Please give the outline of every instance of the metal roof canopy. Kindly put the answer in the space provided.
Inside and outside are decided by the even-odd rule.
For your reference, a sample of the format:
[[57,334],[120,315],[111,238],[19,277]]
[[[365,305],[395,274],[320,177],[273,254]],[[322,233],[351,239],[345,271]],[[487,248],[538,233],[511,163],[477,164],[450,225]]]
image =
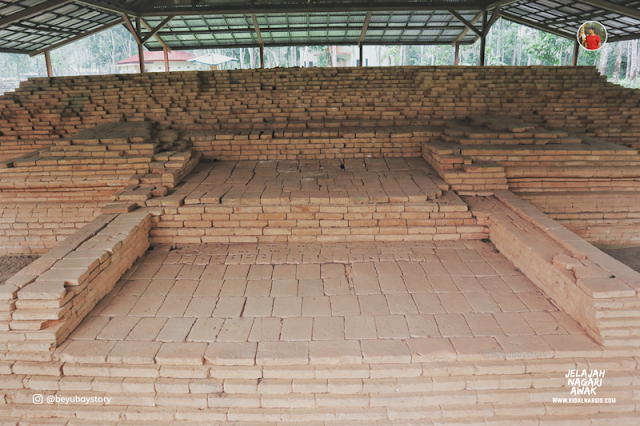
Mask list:
[[483,34],[483,11],[490,11],[486,30],[499,17],[574,40],[577,28],[585,21],[598,20],[608,29],[609,42],[640,38],[640,1],[602,0],[359,0],[60,0],[0,0],[0,52],[19,53],[34,55],[49,51],[116,25],[124,24],[149,50],[186,49],[310,45],[413,45],[472,44]]

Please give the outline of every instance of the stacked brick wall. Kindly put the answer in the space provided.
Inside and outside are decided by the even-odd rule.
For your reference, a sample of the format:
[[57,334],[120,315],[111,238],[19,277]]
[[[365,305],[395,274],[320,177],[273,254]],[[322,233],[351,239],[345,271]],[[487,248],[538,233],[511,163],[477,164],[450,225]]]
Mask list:
[[527,202],[520,199],[508,191],[498,190],[495,197],[463,197],[480,223],[489,227],[489,236],[500,252],[519,269],[575,320],[597,341],[606,347],[639,347],[640,342],[636,318],[640,312],[640,300],[638,292],[640,285],[640,274],[629,267],[612,258],[549,218]]
[[150,214],[142,209],[133,213],[101,215],[72,236],[6,281],[0,288],[0,299],[2,307],[0,318],[0,338],[5,349],[17,354],[27,352],[47,352],[63,341],[106,294],[110,292],[120,278],[149,247]]
[[640,245],[640,194],[636,192],[626,193],[597,192],[593,193],[577,192],[569,192],[560,194],[538,193],[517,193],[521,198],[531,203],[550,217],[588,241],[594,243],[604,245]]
[[0,203],[0,254],[26,254],[43,253],[54,247],[68,236],[73,234],[100,214],[100,209],[106,202],[50,202],[35,202],[11,203],[6,202]]
[[[302,132],[306,129],[323,130],[352,127],[356,128],[406,126],[433,124],[441,120],[474,114],[511,115],[533,122],[593,133],[617,143],[634,144],[640,133],[640,92],[609,84],[592,67],[386,67],[372,68],[245,70],[159,74],[68,77],[28,80],[17,91],[0,96],[0,144],[15,144],[15,140],[44,144],[104,121],[153,120],[166,127],[195,130],[238,129],[274,129]],[[302,136],[308,141],[325,143],[322,136]],[[203,152],[215,152],[215,143],[197,148]],[[592,99],[598,99],[598,105],[592,105]],[[335,149],[335,142],[326,146]],[[292,138],[283,134],[285,141]]]

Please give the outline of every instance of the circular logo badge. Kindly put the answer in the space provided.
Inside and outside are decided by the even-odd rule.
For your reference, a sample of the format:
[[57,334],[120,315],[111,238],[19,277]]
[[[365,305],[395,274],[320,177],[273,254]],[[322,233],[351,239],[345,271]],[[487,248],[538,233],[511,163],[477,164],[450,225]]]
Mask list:
[[577,31],[577,40],[583,49],[590,51],[595,51],[600,50],[607,40],[607,32],[605,27],[600,23],[596,21],[589,21],[582,24]]

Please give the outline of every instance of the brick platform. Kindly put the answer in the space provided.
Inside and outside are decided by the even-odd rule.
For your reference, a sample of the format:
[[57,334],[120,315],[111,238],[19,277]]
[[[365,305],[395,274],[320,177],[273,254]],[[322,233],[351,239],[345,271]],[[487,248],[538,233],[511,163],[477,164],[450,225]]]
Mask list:
[[[177,132],[157,132],[151,122],[128,122],[122,123],[105,124],[81,131],[70,137],[56,141],[54,146],[16,158],[0,162],[0,197],[27,201],[44,197],[48,200],[56,200],[109,198],[115,191],[131,184],[143,183],[148,186],[161,186],[172,188],[199,162],[200,155],[185,148],[187,143],[179,140]],[[183,148],[180,153],[174,148]]]
[[421,158],[409,159],[326,160],[316,161],[216,162],[212,164],[200,164],[188,178],[168,196],[147,201],[148,206],[156,207],[154,226],[151,235],[153,243],[248,242],[346,242],[369,241],[421,241],[483,238],[486,229],[478,226],[465,205]]
[[[170,348],[173,342],[205,342],[211,345],[196,345],[204,350],[180,359],[158,357],[159,363],[201,364],[204,359],[215,365],[248,365],[277,363],[296,356],[286,364],[353,364],[385,362],[399,363],[456,358],[454,347],[463,348],[467,337],[489,337],[491,347],[506,349],[535,337],[552,359],[554,338],[546,342],[544,336],[558,336],[588,342],[585,332],[569,317],[555,307],[489,243],[471,242],[328,244],[287,244],[187,245],[170,252],[167,246],[156,246],[100,305],[89,320],[70,337],[71,343],[59,353],[62,360],[84,363],[83,349],[95,340],[157,342]],[[279,355],[266,352],[269,342],[299,342],[280,345],[283,352]],[[481,359],[482,353],[464,352],[470,359]],[[428,348],[438,352],[430,356]]]
[[[258,421],[267,426],[313,420],[336,426],[355,421],[364,424],[512,424],[522,421],[538,425],[562,422],[569,424],[634,424],[639,418],[635,383],[639,377],[637,324],[639,275],[599,251],[506,191],[497,192],[498,197],[465,197],[480,225],[487,227],[491,241],[433,241],[429,242],[156,244],[124,274],[74,331],[75,325],[123,272],[122,265],[132,261],[145,245],[151,213],[157,216],[162,207],[149,207],[121,215],[101,230],[101,219],[9,280],[3,291],[12,318],[9,331],[0,332],[7,344],[0,363],[0,381],[5,402],[0,411],[10,422],[89,424],[94,420],[115,426],[153,417],[167,424],[246,422]],[[573,398],[566,376],[572,370],[606,370],[597,397],[616,398],[615,403],[555,404],[554,398]],[[33,394],[62,397],[109,398],[109,403],[33,405]],[[71,258],[82,261],[86,271],[65,268]],[[48,280],[65,271],[66,286]],[[61,322],[50,317],[63,314]],[[188,180],[183,185],[198,188]]]
[[454,120],[446,122],[444,127],[432,127],[427,141],[423,146],[423,156],[456,191],[469,194],[498,189],[510,189],[517,192],[542,192],[593,191],[640,191],[640,157],[637,150],[583,135],[562,130],[551,130],[508,117],[471,116],[466,120]]
[[[173,250],[167,245],[156,246],[136,263],[47,362],[22,353],[21,359],[0,362],[0,379],[6,404],[0,406],[0,414],[9,421],[38,423],[55,415],[55,420],[68,425],[99,423],[116,426],[153,418],[162,426],[201,423],[276,426],[318,421],[325,425],[364,424],[402,425],[556,423],[576,425],[634,424],[640,417],[636,409],[635,382],[640,376],[639,366],[633,348],[604,348],[590,339],[574,320],[555,306],[489,242],[459,241],[422,243],[281,244],[217,244],[183,245]],[[606,370],[597,398],[616,398],[615,404],[554,404],[553,399],[574,397],[565,377],[569,370]],[[33,394],[62,397],[109,398],[108,403],[33,405]]]
[[[192,159],[200,154],[206,159],[237,161],[416,157],[423,154],[455,190],[470,193],[508,188],[518,192],[638,191],[640,159],[635,150],[620,146],[637,144],[640,94],[608,83],[591,67],[505,67],[480,69],[460,67],[389,67],[375,68],[256,70],[38,79],[27,81],[14,93],[0,97],[0,152],[18,153],[15,147],[39,147],[54,143],[51,153],[44,151],[44,156],[65,153],[58,161],[27,170],[42,159],[28,155],[17,162],[19,170],[5,171],[0,184],[12,199],[35,201],[45,196],[66,200],[82,200],[83,195],[109,200],[115,185],[129,193],[121,201],[140,194],[130,194],[140,188],[127,185],[175,185],[185,173],[166,173],[165,163],[176,163],[168,157],[123,164],[122,168],[139,168],[142,179],[127,182],[115,157],[108,163],[74,162],[70,145],[59,140],[104,122],[157,122],[159,128],[181,130],[183,141],[193,145]],[[476,139],[463,136],[470,123],[449,121],[474,116],[478,125],[495,126]],[[613,242],[613,237],[581,227],[581,234],[596,242]],[[90,146],[92,160],[117,147],[97,145]],[[598,107],[578,108],[584,99],[600,99]],[[84,167],[71,175],[62,170],[72,164]],[[619,243],[625,242],[629,232],[615,231]],[[434,142],[444,134],[448,140],[445,148]],[[516,118],[533,125],[519,129]],[[513,129],[533,134],[514,137]],[[625,221],[612,225],[624,230]],[[166,182],[158,178],[165,168]],[[134,199],[140,205],[145,196]],[[183,155],[180,161],[192,161]]]
[[[546,68],[390,67],[386,68],[255,70],[41,79],[27,81],[15,94],[0,98],[0,156],[21,146],[52,146],[0,163],[0,197],[21,204],[18,210],[5,209],[7,245],[43,244],[36,235],[56,220],[41,219],[45,210],[24,201],[56,198],[76,227],[100,208],[104,213],[0,286],[0,417],[9,424],[126,425],[256,424],[278,426],[309,422],[326,426],[435,424],[636,425],[638,421],[640,274],[620,264],[510,192],[509,187],[551,213],[563,214],[588,236],[597,237],[589,228],[601,213],[622,231],[613,238],[627,238],[640,181],[638,151],[625,146],[638,142],[640,92],[611,85],[591,68]],[[573,398],[566,375],[571,370],[606,370],[597,397],[616,398],[616,403],[555,404],[553,398]],[[110,403],[33,405],[33,394],[111,398]],[[91,197],[96,205],[87,210],[68,201]],[[599,108],[579,108],[584,99],[600,99]]]
[[479,222],[489,227],[489,235],[501,252],[520,269],[561,308],[571,315],[595,339],[607,347],[640,348],[636,317],[640,315],[640,274],[596,248],[543,214],[530,204],[507,191],[498,191],[495,197],[464,197]]

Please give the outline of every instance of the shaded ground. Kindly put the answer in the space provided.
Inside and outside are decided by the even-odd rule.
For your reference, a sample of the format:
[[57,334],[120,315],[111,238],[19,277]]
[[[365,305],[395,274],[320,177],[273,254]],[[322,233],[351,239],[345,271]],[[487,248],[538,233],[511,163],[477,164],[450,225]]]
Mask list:
[[4,283],[8,278],[12,276],[23,268],[31,263],[39,257],[36,256],[0,256],[0,284]]
[[608,249],[601,249],[606,253],[637,271],[640,272],[640,247],[628,247],[630,248]]

